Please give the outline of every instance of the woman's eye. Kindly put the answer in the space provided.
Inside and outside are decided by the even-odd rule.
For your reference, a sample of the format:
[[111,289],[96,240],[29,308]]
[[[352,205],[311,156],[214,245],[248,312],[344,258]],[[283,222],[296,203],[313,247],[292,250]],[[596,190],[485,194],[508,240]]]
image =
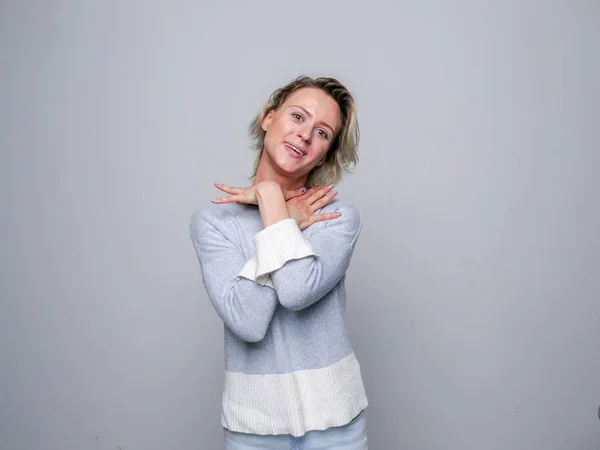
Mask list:
[[300,121],[304,120],[303,119],[303,116],[297,113],[293,113],[292,116],[293,116],[295,120]]
[[320,128],[317,132],[324,138],[327,140],[329,138],[328,133],[321,129]]

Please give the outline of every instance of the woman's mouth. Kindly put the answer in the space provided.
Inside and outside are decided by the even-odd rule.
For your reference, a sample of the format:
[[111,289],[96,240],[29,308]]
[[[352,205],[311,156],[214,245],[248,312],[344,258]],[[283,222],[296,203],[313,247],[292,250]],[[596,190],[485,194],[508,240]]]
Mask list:
[[306,151],[300,147],[294,145],[287,142],[285,142],[284,145],[286,149],[291,156],[295,158],[300,158],[306,155]]

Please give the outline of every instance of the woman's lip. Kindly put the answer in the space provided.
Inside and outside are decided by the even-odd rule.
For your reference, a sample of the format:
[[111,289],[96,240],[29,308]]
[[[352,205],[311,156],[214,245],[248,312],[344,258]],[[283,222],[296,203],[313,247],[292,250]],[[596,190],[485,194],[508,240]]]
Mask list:
[[307,154],[306,150],[302,147],[298,145],[290,143],[286,141],[284,141],[284,143],[286,146],[290,146],[298,150],[304,155],[306,155]]
[[304,154],[300,154],[298,153],[287,144],[284,144],[284,146],[289,155],[297,159],[301,158],[305,155]]

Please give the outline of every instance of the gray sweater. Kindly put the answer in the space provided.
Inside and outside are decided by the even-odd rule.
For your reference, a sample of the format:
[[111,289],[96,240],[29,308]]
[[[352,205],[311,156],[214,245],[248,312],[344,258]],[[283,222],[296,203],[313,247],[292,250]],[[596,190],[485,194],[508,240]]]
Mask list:
[[319,222],[301,231],[293,219],[287,219],[263,229],[257,206],[236,204],[214,205],[193,214],[190,224],[191,236],[200,264],[202,279],[212,305],[224,323],[225,357],[225,374],[222,409],[222,425],[233,431],[258,434],[290,434],[299,437],[307,432],[347,424],[368,405],[360,369],[347,333],[344,317],[346,303],[345,276],[361,227],[361,219],[357,208],[335,199],[318,212],[339,211],[343,216],[333,220]]

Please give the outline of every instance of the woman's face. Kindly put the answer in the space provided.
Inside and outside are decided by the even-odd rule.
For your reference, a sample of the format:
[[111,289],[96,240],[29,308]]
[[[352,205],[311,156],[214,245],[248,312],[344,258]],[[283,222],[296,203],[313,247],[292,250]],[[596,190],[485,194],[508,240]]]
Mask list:
[[330,145],[340,126],[340,111],[336,101],[321,89],[313,88],[303,88],[291,94],[277,110],[270,111],[262,121],[262,127],[265,132],[264,146],[268,161],[276,171],[290,177],[301,177],[308,174],[313,168],[323,163]]

